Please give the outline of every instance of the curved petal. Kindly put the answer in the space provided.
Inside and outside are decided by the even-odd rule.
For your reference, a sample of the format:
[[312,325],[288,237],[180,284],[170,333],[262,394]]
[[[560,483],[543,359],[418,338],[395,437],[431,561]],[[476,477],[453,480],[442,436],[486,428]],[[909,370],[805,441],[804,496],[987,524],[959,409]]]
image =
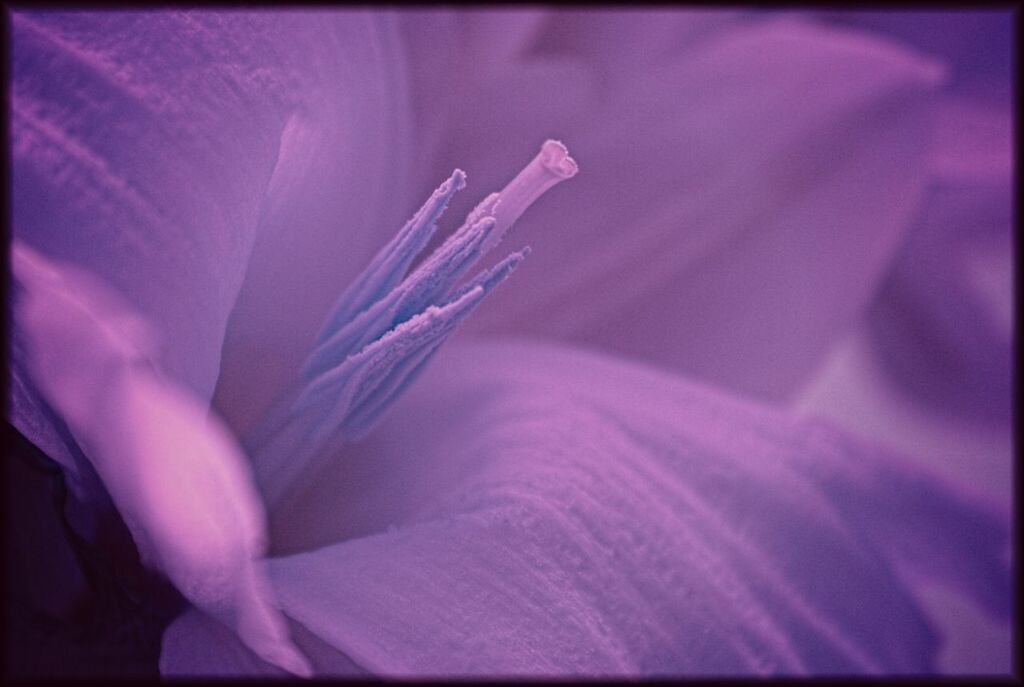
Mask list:
[[[938,640],[898,574],[913,555],[922,567],[1001,612],[1008,608],[1008,571],[1000,557],[1006,542],[1006,522],[909,464],[766,408],[727,397],[668,375],[577,351],[509,344],[455,348],[442,354],[370,440],[347,449],[316,485],[272,514],[279,557],[271,562],[271,576],[287,616],[359,666],[384,675],[604,675],[911,672],[931,671]],[[185,617],[165,634],[161,669],[182,675],[203,650],[193,638],[196,617]],[[332,670],[313,659],[317,672]]]
[[[942,76],[936,65],[897,47],[861,34],[817,29],[791,21],[773,21],[716,32],[693,51],[645,70],[596,101],[592,111],[560,133],[586,171],[572,188],[539,205],[515,236],[536,249],[514,293],[497,294],[497,305],[468,326],[475,332],[540,335],[608,349],[687,371],[700,378],[771,397],[789,396],[871,299],[900,242],[922,192],[930,92]],[[486,121],[488,129],[466,135],[471,140],[501,141],[508,116]],[[480,151],[458,149],[450,149],[468,166]],[[551,84],[546,100],[558,100],[558,85]]]
[[954,417],[970,416],[1008,430],[1012,410],[1013,288],[1012,118],[1010,108],[984,107],[962,99],[945,102],[937,125],[935,150],[932,159],[932,179],[925,205],[872,313],[870,323],[873,339],[894,382],[937,412]]
[[[225,326],[242,282],[256,230],[261,200],[272,175],[287,115],[300,103],[303,90],[294,47],[287,42],[303,36],[299,15],[153,11],[125,12],[12,12],[11,132],[14,236],[48,255],[76,264],[108,282],[157,328],[161,340],[174,342],[157,354],[164,371],[203,400],[209,400],[218,376]],[[62,427],[28,383],[16,324],[14,331],[11,420],[27,437],[70,470],[74,463]],[[72,483],[81,497],[88,490],[75,475]]]
[[556,10],[547,18],[531,52],[535,55],[575,55],[595,68],[605,88],[613,89],[636,77],[638,71],[700,48],[704,41],[749,19],[751,15],[734,10],[646,9],[606,9],[599,11],[576,9]]
[[995,95],[1008,102],[1012,92],[1013,32],[1014,13],[1008,8],[986,8],[979,11],[952,10],[907,11],[857,12],[844,11],[823,13],[823,17],[841,24],[860,26],[895,38],[930,54],[939,55],[949,60],[953,66],[951,77],[953,87],[958,90],[973,91],[981,85],[989,96]]
[[286,77],[277,49],[275,22],[265,15],[156,12],[13,12],[11,128],[14,235],[46,254],[74,263],[106,280],[159,328],[160,336],[175,343],[161,353],[165,369],[201,397],[210,397],[219,371],[220,348],[227,317],[241,283],[255,231],[260,198],[271,175],[288,107]]
[[[442,169],[450,169],[464,163],[434,159],[438,155],[445,155],[445,136],[461,128],[453,121],[472,114],[479,105],[461,100],[464,94],[470,95],[474,84],[488,83],[507,69],[507,63],[515,63],[545,22],[548,13],[541,10],[516,8],[475,10],[464,8],[457,12],[432,9],[402,11],[399,18],[410,78],[414,110],[424,116],[417,117],[416,164],[419,178],[434,176],[438,163]],[[532,141],[545,134],[533,131],[528,138]],[[417,187],[417,196],[429,190],[424,187]]]
[[[273,382],[292,371],[286,364],[305,349],[330,301],[386,238],[403,203],[390,203],[404,188],[406,126],[401,61],[387,17],[369,12],[143,12],[13,13],[12,120],[15,235],[49,255],[71,261],[103,277],[154,323],[164,339],[175,343],[160,354],[166,371],[204,398],[212,397],[225,345],[227,366],[219,405],[241,424],[250,408],[276,391]],[[35,416],[15,424],[49,450],[55,434],[37,420],[43,411],[29,389],[11,405]],[[266,384],[250,385],[249,368],[257,364],[266,372]],[[225,329],[237,297],[240,301],[225,344]]]
[[[863,328],[838,347],[804,392],[799,404],[802,413],[827,418],[836,424],[906,453],[919,456],[934,470],[949,480],[969,487],[1009,510],[1012,504],[1014,456],[1012,431],[1009,426],[998,427],[963,414],[955,416],[943,415],[902,391],[877,358],[880,351]],[[993,674],[1009,672],[1012,652],[1009,628],[965,605],[963,600],[928,585],[922,589],[927,608],[947,636],[939,662],[946,673]]]
[[60,413],[120,512],[146,564],[164,572],[188,599],[234,629],[258,655],[297,674],[307,674],[309,666],[290,643],[259,560],[266,547],[264,512],[248,464],[225,428],[207,413],[204,403],[154,369],[154,334],[145,321],[116,293],[87,273],[48,260],[18,241],[11,252],[18,291],[14,311],[26,338],[28,370],[46,402]]
[[412,128],[408,117],[407,86],[401,45],[392,13],[378,10],[357,11],[329,9],[274,14],[283,25],[276,47],[286,52],[300,81],[297,103],[285,125],[279,153],[261,213],[252,258],[225,336],[222,373],[214,404],[241,436],[295,375],[333,301],[402,224],[415,200],[410,193]]
[[[1009,506],[1012,502],[1014,461],[1011,391],[1013,331],[1011,159],[1010,112],[959,99],[943,103],[932,160],[932,181],[922,211],[864,326],[839,348],[808,386],[801,403],[805,411],[830,417],[838,423],[899,449],[925,457],[934,469]],[[929,594],[929,606],[950,637],[944,660],[948,670],[978,674],[1006,672],[1011,664],[1011,639],[1009,633],[944,594]]]

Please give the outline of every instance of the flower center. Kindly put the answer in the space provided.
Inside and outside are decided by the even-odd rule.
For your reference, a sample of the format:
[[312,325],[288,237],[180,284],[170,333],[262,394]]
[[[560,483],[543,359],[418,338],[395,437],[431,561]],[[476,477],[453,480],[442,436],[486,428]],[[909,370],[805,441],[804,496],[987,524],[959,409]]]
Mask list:
[[463,282],[464,277],[480,258],[498,244],[511,225],[547,190],[576,174],[578,167],[562,143],[548,139],[533,160],[501,191],[487,196],[448,239],[411,272],[410,266],[432,237],[438,220],[455,192],[465,187],[465,174],[457,168],[374,259],[334,305],[302,369],[296,386],[259,426],[247,443],[259,484],[270,507],[309,482],[340,445],[362,437],[372,429],[446,339],[495,287],[506,279],[528,253],[527,247]]

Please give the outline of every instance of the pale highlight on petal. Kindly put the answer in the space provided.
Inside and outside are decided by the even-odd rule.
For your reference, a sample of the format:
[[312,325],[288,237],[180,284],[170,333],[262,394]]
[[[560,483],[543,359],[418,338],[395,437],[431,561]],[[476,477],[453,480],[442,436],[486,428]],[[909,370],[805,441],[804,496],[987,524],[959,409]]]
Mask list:
[[206,413],[205,404],[161,374],[154,366],[155,336],[145,321],[124,304],[119,295],[86,272],[51,262],[17,240],[12,246],[12,265],[15,278],[15,319],[26,338],[28,370],[44,398],[66,421],[71,432],[101,479],[133,536],[145,564],[164,572],[192,603],[235,630],[243,642],[262,658],[295,674],[309,675],[308,663],[292,644],[259,560],[266,548],[265,515],[246,461],[223,425]]

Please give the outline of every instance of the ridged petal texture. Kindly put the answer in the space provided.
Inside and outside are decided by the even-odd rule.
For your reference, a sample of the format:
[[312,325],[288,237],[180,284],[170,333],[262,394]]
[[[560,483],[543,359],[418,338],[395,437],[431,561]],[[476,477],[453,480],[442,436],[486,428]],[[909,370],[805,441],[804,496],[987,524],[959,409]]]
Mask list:
[[261,559],[267,545],[265,513],[247,461],[230,434],[214,417],[208,417],[205,401],[160,372],[154,355],[156,338],[150,326],[117,293],[88,273],[47,259],[17,240],[11,249],[15,280],[15,319],[25,336],[29,375],[46,403],[60,415],[122,516],[145,564],[165,573],[189,601],[232,628],[258,655],[297,674],[308,674],[308,665],[291,643],[270,591]]
[[[157,353],[162,370],[205,401],[211,397],[217,381],[226,327],[253,253],[260,255],[287,241],[294,254],[334,258],[329,299],[358,272],[369,253],[355,251],[357,230],[373,223],[345,208],[384,207],[368,189],[383,189],[402,160],[399,109],[391,105],[401,91],[381,15],[359,12],[107,11],[96,12],[11,12],[11,88],[12,234],[47,256],[72,263],[102,278],[152,324],[165,347]],[[96,490],[84,486],[59,424],[42,404],[26,379],[21,332],[12,331],[11,420],[22,433],[73,472],[71,486],[82,495]],[[295,192],[311,177],[328,184],[337,204],[319,209],[328,216],[320,226],[288,209],[307,201]],[[291,327],[272,297],[292,295],[280,284],[268,295],[261,321],[244,320],[271,342],[267,329]],[[272,234],[281,212],[289,216],[293,233],[282,240],[255,236]],[[322,241],[327,224],[333,233],[343,227],[347,241]],[[265,269],[249,270],[248,280],[263,283]],[[314,328],[323,312],[309,312]],[[316,166],[328,155],[333,166]],[[309,242],[295,241],[304,230]]]
[[[370,672],[392,676],[485,675],[630,675],[918,673],[933,670],[938,638],[904,584],[905,573],[937,578],[998,615],[1009,613],[1006,515],[946,485],[912,463],[834,431],[642,366],[553,347],[509,343],[446,348],[367,441],[346,448],[313,486],[272,513],[272,530],[279,556],[270,562],[270,575],[298,642],[322,674]],[[178,619],[165,634],[161,667],[164,674],[272,672],[195,612]]]

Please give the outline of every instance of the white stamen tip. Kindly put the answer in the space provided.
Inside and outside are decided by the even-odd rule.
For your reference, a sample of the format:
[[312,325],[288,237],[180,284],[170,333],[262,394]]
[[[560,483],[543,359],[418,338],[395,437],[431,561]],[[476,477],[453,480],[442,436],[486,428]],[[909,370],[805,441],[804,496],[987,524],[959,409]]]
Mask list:
[[569,154],[567,149],[560,141],[546,140],[540,151],[496,197],[492,203],[487,205],[483,203],[473,212],[491,212],[496,220],[496,228],[484,244],[483,251],[487,251],[499,242],[506,231],[522,214],[527,208],[549,189],[559,183],[574,176],[578,170],[578,165]]
[[541,162],[545,167],[561,177],[567,179],[575,175],[578,171],[578,166],[574,159],[570,156],[568,150],[562,142],[549,139],[542,146],[539,158]]

